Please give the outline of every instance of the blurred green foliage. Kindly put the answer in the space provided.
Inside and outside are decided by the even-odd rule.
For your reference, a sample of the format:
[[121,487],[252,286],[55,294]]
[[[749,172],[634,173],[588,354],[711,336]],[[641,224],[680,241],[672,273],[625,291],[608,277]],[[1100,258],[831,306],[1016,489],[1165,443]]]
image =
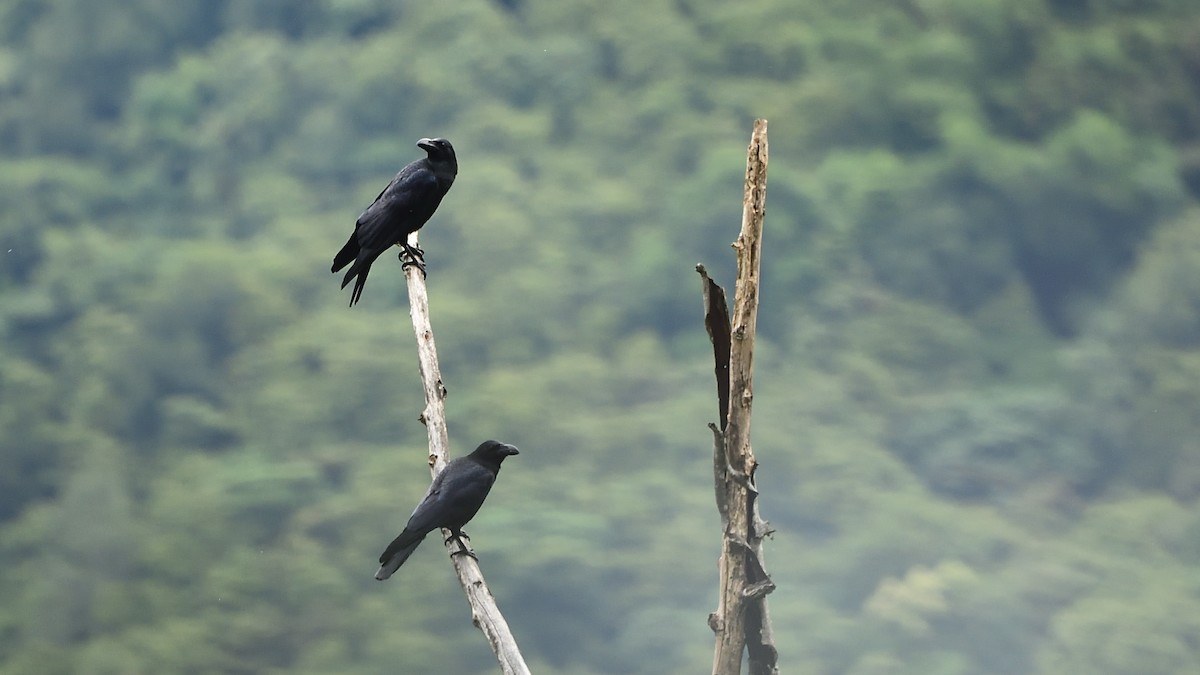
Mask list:
[[1183,673],[1200,671],[1200,193],[1200,6],[1189,0],[1051,0],[790,2],[478,0],[447,4],[390,1],[0,0],[0,674],[491,672],[492,660],[433,541],[387,586],[370,580],[374,559],[427,485],[420,391],[399,265],[379,264],[363,303],[351,311],[326,266],[361,210],[427,134],[452,138],[463,170],[423,238],[453,441],[458,453],[491,436],[522,447],[471,530],[492,586],[534,670],[569,674],[702,672],[709,662],[719,532],[711,491],[708,421],[715,418],[710,351],[701,325],[697,261],[730,287],[746,140],[754,116],[772,122],[754,437],[765,513],[777,530],[766,554],[779,589],[769,598],[785,670],[829,674]]

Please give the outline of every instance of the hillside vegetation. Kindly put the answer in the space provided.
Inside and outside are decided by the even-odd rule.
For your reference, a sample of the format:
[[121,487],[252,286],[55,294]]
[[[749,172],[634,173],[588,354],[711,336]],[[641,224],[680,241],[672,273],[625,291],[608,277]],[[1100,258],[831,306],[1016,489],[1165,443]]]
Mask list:
[[1200,28],[1195,0],[763,0],[400,2],[393,0],[0,0],[0,675],[488,673],[496,667],[437,544],[429,541],[389,583],[372,581],[375,559],[428,486],[421,396],[402,273],[393,253],[382,256],[357,307],[327,269],[358,215],[427,135],[451,138],[461,167],[457,182],[421,236],[456,453],[493,437],[519,446],[470,531],[487,577],[535,673],[706,673],[719,544],[706,423],[716,418],[710,349],[702,325],[697,261],[729,286],[751,119],[770,119],[770,166],[754,423],[763,512],[777,530],[766,554],[779,589],[769,598],[784,672],[836,675],[1174,674],[1200,671]]

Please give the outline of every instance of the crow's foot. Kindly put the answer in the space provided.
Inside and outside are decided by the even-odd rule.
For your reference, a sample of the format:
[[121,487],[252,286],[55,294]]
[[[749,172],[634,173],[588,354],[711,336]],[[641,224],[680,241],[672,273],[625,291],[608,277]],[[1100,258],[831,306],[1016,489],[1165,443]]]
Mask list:
[[464,532],[460,531],[456,532],[452,532],[451,535],[444,540],[444,544],[448,543],[452,540],[456,541],[458,545],[458,549],[451,552],[451,556],[460,555],[466,555],[477,560],[479,559],[469,545],[470,537]]
[[402,269],[406,270],[410,267],[416,267],[421,273],[423,279],[427,278],[427,272],[424,260],[424,252],[419,246],[415,247],[410,245],[405,242],[398,242],[403,249],[398,257],[402,265]]

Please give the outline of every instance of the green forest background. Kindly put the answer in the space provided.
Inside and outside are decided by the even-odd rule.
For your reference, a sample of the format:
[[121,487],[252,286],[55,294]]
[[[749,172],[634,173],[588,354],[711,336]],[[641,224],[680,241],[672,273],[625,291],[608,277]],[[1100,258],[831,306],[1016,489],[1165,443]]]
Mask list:
[[422,236],[455,452],[494,437],[520,446],[470,531],[492,588],[536,673],[699,673],[709,668],[719,540],[706,423],[717,419],[710,348],[703,330],[697,261],[730,287],[750,121],[769,118],[771,151],[754,421],[763,513],[777,529],[766,556],[779,589],[769,598],[784,672],[835,675],[1200,673],[1200,4],[1192,0],[649,0],[402,2],[391,0],[1,0],[0,25],[0,674],[491,673],[496,666],[437,543],[430,540],[387,585],[371,580],[379,550],[396,534],[427,484],[421,393],[402,273],[392,253],[377,264],[361,304],[352,309],[327,266],[360,212],[427,135],[451,138],[462,166],[457,183]]

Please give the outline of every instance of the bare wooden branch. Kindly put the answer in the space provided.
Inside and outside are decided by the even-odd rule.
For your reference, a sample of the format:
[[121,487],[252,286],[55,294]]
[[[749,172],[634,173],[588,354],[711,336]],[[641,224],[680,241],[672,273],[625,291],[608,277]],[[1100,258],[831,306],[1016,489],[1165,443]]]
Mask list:
[[[714,453],[723,453],[723,457],[714,457],[714,473],[723,529],[722,551],[719,561],[720,588],[718,608],[708,619],[716,635],[713,675],[740,675],[743,652],[748,654],[751,675],[776,675],[779,669],[765,596],[775,588],[763,564],[763,537],[771,531],[759,516],[755,478],[757,464],[750,442],[754,342],[757,322],[762,228],[765,212],[768,149],[766,120],[756,120],[748,153],[741,232],[734,244],[738,266],[732,322],[724,311],[726,327],[719,326],[721,311],[713,307],[721,287],[712,282],[702,266],[696,266],[704,284],[705,324],[713,343],[718,381],[718,399],[722,407],[723,423],[719,440],[714,438]],[[723,358],[729,373],[723,384],[721,375]],[[724,291],[720,291],[720,305],[724,305]],[[720,335],[731,336],[722,341]]]
[[[424,276],[414,267],[409,267],[406,273],[412,323],[416,338],[421,377],[425,394],[426,407],[418,418],[427,428],[429,444],[429,463],[432,477],[441,472],[448,462],[448,438],[444,402],[447,390],[442,381],[434,339],[429,316],[429,307]],[[476,559],[462,551],[447,529],[442,529],[443,539],[461,585],[472,609],[472,621],[484,634],[497,658],[503,673],[507,675],[526,675],[530,673],[516,642],[487,585]],[[417,246],[417,236],[414,232],[408,239],[409,245]]]

